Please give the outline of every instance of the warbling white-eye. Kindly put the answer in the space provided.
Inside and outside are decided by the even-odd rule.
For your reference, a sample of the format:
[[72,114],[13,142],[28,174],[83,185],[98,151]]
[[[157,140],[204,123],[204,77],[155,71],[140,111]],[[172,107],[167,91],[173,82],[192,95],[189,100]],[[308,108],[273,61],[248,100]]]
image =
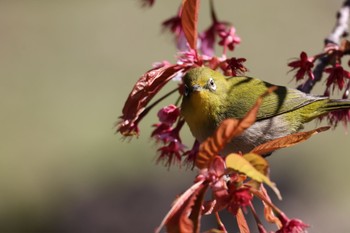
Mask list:
[[219,72],[206,67],[192,68],[183,78],[185,90],[181,106],[181,113],[188,125],[194,137],[200,142],[204,141],[207,137],[211,136],[219,125],[224,119],[231,118],[241,119],[252,108],[259,96],[266,92],[267,89],[272,86],[277,86],[277,89],[272,93],[264,97],[262,104],[258,112],[256,122],[241,135],[233,139],[226,149],[230,152],[240,152],[247,153],[258,145],[274,139],[294,133],[303,128],[303,124],[308,122],[331,111],[350,108],[350,101],[344,100],[335,100],[325,97],[309,95],[297,90],[281,86],[274,85],[251,77],[226,77]]

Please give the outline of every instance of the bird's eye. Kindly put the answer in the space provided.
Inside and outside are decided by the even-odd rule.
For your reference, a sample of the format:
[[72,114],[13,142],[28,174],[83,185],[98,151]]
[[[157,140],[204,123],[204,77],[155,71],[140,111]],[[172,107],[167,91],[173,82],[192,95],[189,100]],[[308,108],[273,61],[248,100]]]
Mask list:
[[189,95],[189,91],[190,91],[187,85],[185,83],[184,88],[184,95],[187,96]]
[[211,91],[215,91],[216,89],[216,85],[213,79],[211,77],[208,81],[208,86]]

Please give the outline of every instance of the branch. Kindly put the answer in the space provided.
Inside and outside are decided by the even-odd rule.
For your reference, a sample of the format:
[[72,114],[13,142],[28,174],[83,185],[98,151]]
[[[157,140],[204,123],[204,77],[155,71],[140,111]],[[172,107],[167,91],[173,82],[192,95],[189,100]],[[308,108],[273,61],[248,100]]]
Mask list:
[[328,56],[324,56],[318,59],[317,59],[315,67],[313,70],[314,79],[309,78],[305,83],[301,84],[297,87],[297,89],[305,93],[310,93],[314,86],[317,82],[321,81],[322,77],[323,71],[325,68],[329,63],[329,61]]
[[[324,50],[326,51],[332,49],[332,47],[340,47],[341,39],[347,37],[349,29],[348,25],[350,13],[350,0],[345,0],[341,8],[337,13],[336,18],[336,23],[332,31],[329,36],[325,38],[325,46]],[[321,81],[324,68],[329,64],[329,59],[327,55],[326,55],[317,59],[313,72],[314,78],[313,80],[309,79],[304,83],[298,86],[297,89],[306,93],[310,93],[314,86],[317,82]]]
[[338,45],[339,47],[340,43],[340,40],[348,35],[348,25],[350,10],[350,0],[346,0],[341,8],[338,12],[336,16],[336,24],[331,34],[325,39],[326,47],[328,43],[332,43]]

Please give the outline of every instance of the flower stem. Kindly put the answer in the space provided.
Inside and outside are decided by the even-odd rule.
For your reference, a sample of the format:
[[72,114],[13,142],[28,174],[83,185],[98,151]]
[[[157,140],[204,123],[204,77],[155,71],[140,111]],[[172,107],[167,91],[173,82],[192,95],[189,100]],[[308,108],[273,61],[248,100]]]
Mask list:
[[222,221],[221,220],[219,215],[218,212],[215,212],[215,216],[220,230],[221,230],[226,233],[227,233],[227,231]]

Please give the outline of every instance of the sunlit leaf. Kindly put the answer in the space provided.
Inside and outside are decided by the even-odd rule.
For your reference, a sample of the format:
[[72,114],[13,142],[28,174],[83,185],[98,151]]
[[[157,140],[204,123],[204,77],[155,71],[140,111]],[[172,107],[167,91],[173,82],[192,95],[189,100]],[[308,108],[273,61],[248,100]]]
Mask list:
[[[226,167],[245,174],[252,179],[253,179],[259,182],[263,182],[270,186],[272,190],[276,193],[277,197],[281,199],[281,196],[275,184],[266,176],[260,172],[247,160],[242,156],[238,154],[232,153],[233,154],[229,154],[226,158]],[[256,161],[260,160],[258,158],[254,158],[255,162]],[[256,157],[260,157],[262,160],[263,158],[258,155],[257,154]]]
[[198,22],[198,17],[200,0],[183,0],[182,6],[182,10],[181,19],[183,30],[190,47],[194,50],[196,50],[197,44],[197,38],[198,32],[197,28]]
[[236,216],[238,227],[240,231],[240,233],[250,233],[249,227],[246,220],[242,210],[243,209],[239,208]]
[[274,91],[277,87],[271,87],[263,95],[259,97],[255,104],[245,116],[244,118],[239,120],[237,119],[227,119],[222,121],[220,125],[215,132],[214,135],[205,140],[200,146],[198,154],[196,161],[196,166],[201,169],[207,167],[208,167],[210,160],[222,150],[225,146],[228,143],[235,137],[242,133],[255,122],[258,111],[264,97]]
[[138,135],[138,130],[137,125],[138,123],[146,113],[145,108],[149,102],[169,80],[170,80],[179,72],[185,69],[185,67],[181,65],[169,65],[152,69],[144,74],[137,82],[130,93],[124,105],[122,112],[123,115],[119,117],[121,119],[117,126],[117,132],[120,132],[122,135],[127,136]]
[[262,155],[267,154],[279,149],[289,147],[301,142],[302,142],[308,139],[312,136],[318,133],[328,130],[331,127],[325,126],[327,127],[322,127],[309,131],[305,132],[301,132],[289,135],[276,139],[273,140],[258,146],[254,148],[251,152],[253,153],[260,154]]
[[248,154],[244,154],[243,157],[257,170],[261,173],[267,176],[269,172],[269,165],[266,159],[257,154],[251,153],[246,153]]
[[[269,173],[269,165],[266,159],[265,160],[262,156],[252,153],[246,153],[248,154],[244,154],[243,156],[254,168],[264,175],[268,177]],[[246,183],[246,184],[259,190],[261,183],[253,179]]]

